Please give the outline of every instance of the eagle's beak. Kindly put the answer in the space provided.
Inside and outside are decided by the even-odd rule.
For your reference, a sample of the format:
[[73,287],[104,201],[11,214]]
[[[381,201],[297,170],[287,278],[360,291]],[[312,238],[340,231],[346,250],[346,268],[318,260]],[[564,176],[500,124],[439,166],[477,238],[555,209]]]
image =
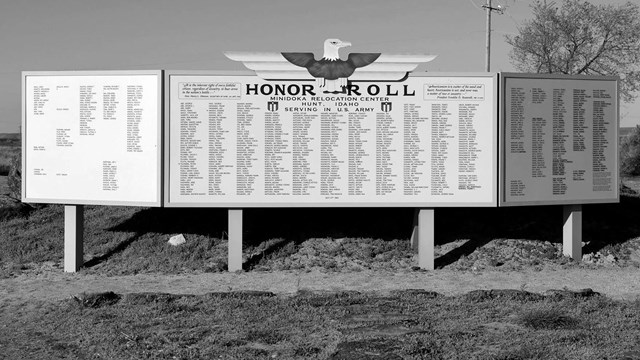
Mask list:
[[340,46],[338,47],[345,47],[353,45],[349,42],[341,42]]

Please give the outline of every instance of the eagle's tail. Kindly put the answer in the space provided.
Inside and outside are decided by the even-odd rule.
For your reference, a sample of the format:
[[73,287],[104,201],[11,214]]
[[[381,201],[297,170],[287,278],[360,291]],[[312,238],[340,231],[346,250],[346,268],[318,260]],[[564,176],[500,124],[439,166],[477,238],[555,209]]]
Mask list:
[[333,93],[344,93],[347,87],[348,83],[348,78],[339,78],[335,80],[328,80],[324,78],[316,78],[316,83],[319,88],[323,89],[324,92]]

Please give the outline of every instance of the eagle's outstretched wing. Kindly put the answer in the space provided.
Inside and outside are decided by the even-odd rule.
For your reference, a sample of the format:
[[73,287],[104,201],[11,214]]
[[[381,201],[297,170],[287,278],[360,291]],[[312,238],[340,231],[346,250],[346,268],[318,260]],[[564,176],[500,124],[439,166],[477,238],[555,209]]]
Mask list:
[[[249,69],[255,71],[257,76],[267,80],[313,80],[314,78],[310,74],[305,67],[298,66],[286,59],[282,53],[272,52],[265,53],[255,52],[224,52],[225,56],[232,60],[241,62]],[[305,54],[309,55],[313,62],[313,53],[287,53],[290,54]],[[299,56],[297,61],[304,61],[304,56]]]
[[302,67],[307,68],[313,64],[316,61],[313,53],[285,52],[281,53],[284,58],[293,64]]
[[[229,59],[242,62],[248,68],[255,71],[258,76],[267,80],[311,80],[316,79],[307,70],[307,66],[319,63],[313,58],[313,53],[283,53],[235,52],[224,52]],[[364,64],[357,67],[353,73],[349,76],[349,80],[362,81],[398,81],[404,79],[408,73],[416,69],[419,64],[433,60],[437,56],[429,55],[409,55],[401,54],[351,53],[347,61],[355,65]],[[363,65],[375,55],[379,56],[371,63]],[[292,58],[292,63],[287,57]]]
[[350,53],[348,57],[347,62],[351,64],[354,68],[358,68],[366,66],[372,64],[382,54],[378,53]]
[[378,80],[383,81],[398,81],[404,79],[408,74],[416,69],[419,65],[433,60],[437,56],[433,55],[409,54],[386,54],[382,53],[373,63],[364,67],[358,68],[355,71],[348,79],[352,81]]

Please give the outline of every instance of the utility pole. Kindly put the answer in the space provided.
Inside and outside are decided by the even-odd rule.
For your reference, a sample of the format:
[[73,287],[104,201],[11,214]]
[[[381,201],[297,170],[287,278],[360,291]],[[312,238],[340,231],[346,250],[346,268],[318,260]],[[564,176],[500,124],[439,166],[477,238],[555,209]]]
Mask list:
[[498,5],[496,8],[492,7],[492,0],[487,0],[486,4],[482,6],[486,11],[487,16],[486,19],[486,54],[485,63],[486,71],[490,73],[490,58],[491,36],[491,13],[495,11],[501,14],[503,13],[502,6]]

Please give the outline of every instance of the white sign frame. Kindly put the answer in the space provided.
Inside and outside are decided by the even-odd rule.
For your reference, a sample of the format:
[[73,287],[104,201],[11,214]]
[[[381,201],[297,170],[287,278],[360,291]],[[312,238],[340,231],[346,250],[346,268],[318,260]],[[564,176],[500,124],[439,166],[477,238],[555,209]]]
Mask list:
[[112,70],[96,71],[92,70],[90,71],[23,71],[21,76],[22,90],[21,94],[22,100],[21,113],[22,111],[22,169],[28,169],[27,162],[26,151],[29,139],[29,127],[26,110],[27,109],[26,98],[26,93],[27,77],[40,76],[137,76],[155,75],[157,81],[156,85],[157,89],[156,99],[157,109],[157,133],[154,139],[157,149],[156,158],[157,173],[154,177],[156,190],[154,201],[118,200],[66,199],[64,198],[48,198],[28,197],[26,191],[26,185],[29,175],[23,170],[21,187],[22,195],[22,201],[28,203],[44,203],[74,205],[97,205],[161,207],[163,203],[163,188],[162,167],[164,163],[162,156],[163,156],[162,127],[164,123],[163,118],[162,94],[163,90],[163,70]]
[[[499,165],[500,172],[499,179],[499,207],[520,206],[555,205],[570,205],[587,204],[610,203],[618,203],[620,200],[619,183],[619,138],[618,134],[620,121],[619,78],[614,76],[576,75],[550,74],[518,73],[500,73],[500,93],[499,98],[500,102]],[[616,154],[614,158],[615,168],[612,182],[615,189],[616,196],[611,198],[601,199],[574,199],[568,200],[564,199],[554,200],[538,200],[506,201],[506,194],[507,188],[505,184],[507,175],[506,162],[506,123],[507,119],[506,98],[507,93],[506,84],[508,79],[529,79],[538,80],[542,79],[559,80],[598,81],[615,81],[617,85],[616,90],[615,99],[616,123],[612,146],[615,148]]]
[[[170,163],[171,133],[171,101],[170,96],[171,80],[172,76],[256,76],[253,71],[209,71],[187,70],[164,70],[164,84],[165,88],[164,99],[164,127],[165,131],[164,136],[164,200],[163,207],[201,207],[234,208],[297,207],[301,208],[322,207],[441,207],[498,207],[498,159],[496,155],[498,150],[498,102],[499,98],[497,73],[411,73],[409,77],[479,77],[492,79],[493,93],[486,96],[493,96],[491,130],[495,137],[490,150],[492,155],[491,188],[491,201],[483,202],[377,202],[333,202],[329,201],[323,202],[307,202],[303,203],[289,202],[227,202],[214,203],[210,202],[177,202],[171,201],[170,192],[170,176],[171,167]],[[365,81],[354,81],[354,83],[369,83]]]

